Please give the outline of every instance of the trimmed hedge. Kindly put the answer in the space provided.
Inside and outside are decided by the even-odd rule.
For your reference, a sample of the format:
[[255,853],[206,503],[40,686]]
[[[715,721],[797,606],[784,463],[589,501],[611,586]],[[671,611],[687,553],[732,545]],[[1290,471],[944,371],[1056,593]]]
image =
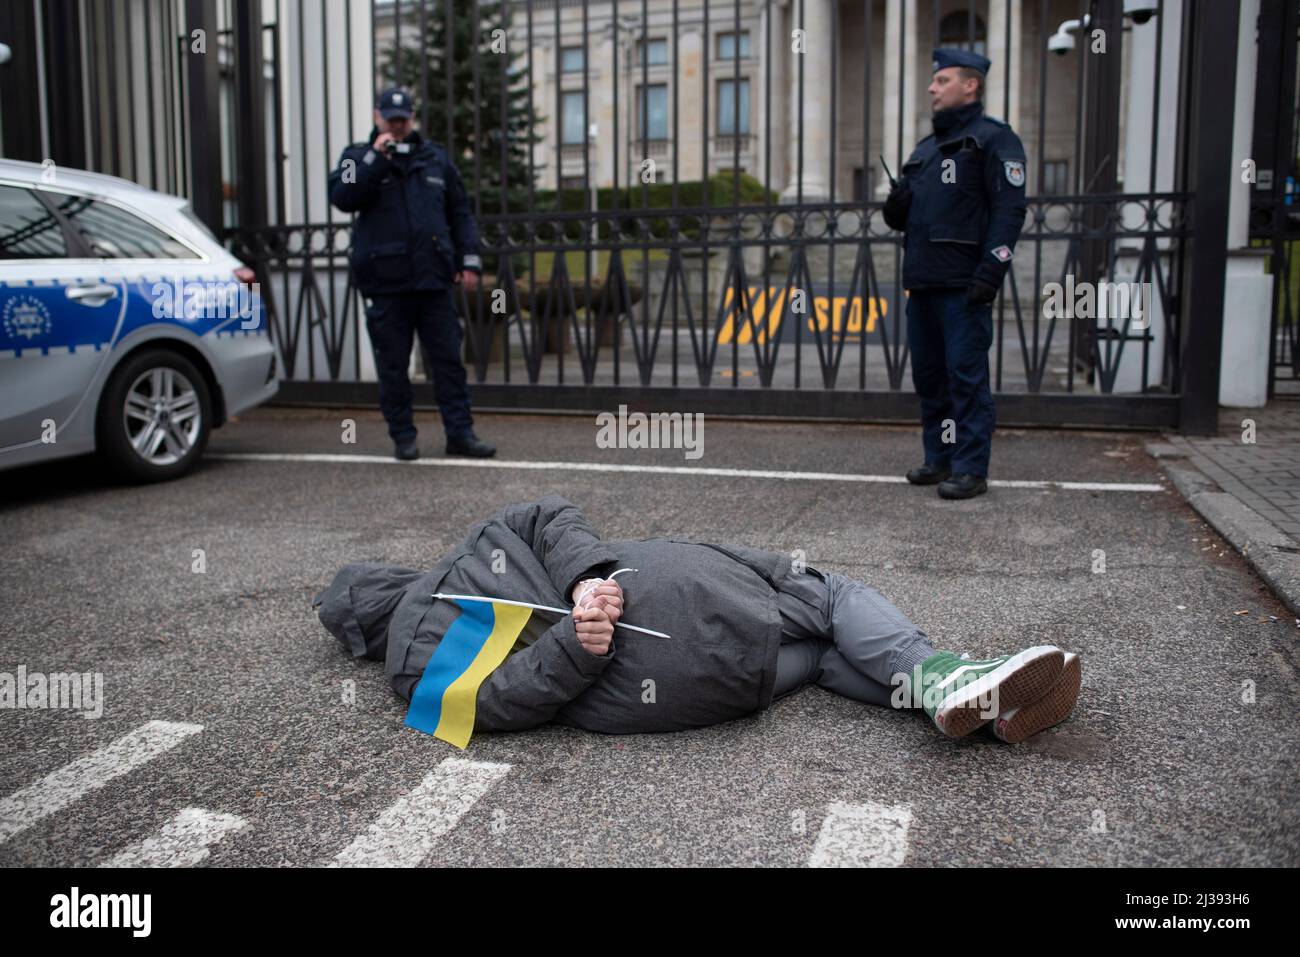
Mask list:
[[[670,239],[669,220],[663,216],[646,216],[645,210],[672,209],[673,187],[671,183],[637,184],[618,188],[606,187],[597,189],[597,212],[603,215],[613,212],[617,196],[617,211],[628,215],[598,222],[599,242],[614,242],[623,239],[633,242],[642,239]],[[706,181],[690,181],[677,183],[678,207],[730,207],[733,201],[733,174],[721,171]],[[535,191],[535,210],[541,218],[549,212],[578,212],[586,208],[590,192],[579,188]],[[536,227],[536,240],[545,243],[582,243],[589,229],[589,225],[577,220],[558,224],[543,222]],[[776,191],[765,190],[761,182],[746,172],[739,175],[739,202],[741,206],[776,202],[780,196]],[[684,217],[678,224],[680,233],[690,239],[698,238],[701,232],[699,217]],[[513,259],[517,275],[527,271],[521,256]],[[514,226],[512,230],[520,243],[525,240],[523,227]]]
[[[673,187],[672,183],[652,183],[643,185],[638,182],[632,185],[620,187],[616,192],[611,186],[597,189],[598,209],[605,211],[613,209],[617,192],[619,210],[639,210],[644,204],[651,208],[668,208],[672,206]],[[730,206],[733,200],[733,174],[726,172],[714,174],[708,181],[684,181],[677,184],[678,203],[682,206]],[[588,190],[577,189],[539,190],[535,193],[538,209],[569,211],[584,210]],[[739,177],[739,200],[742,205],[760,204],[775,201],[779,194],[775,191],[765,191],[762,183],[750,174],[742,172]]]

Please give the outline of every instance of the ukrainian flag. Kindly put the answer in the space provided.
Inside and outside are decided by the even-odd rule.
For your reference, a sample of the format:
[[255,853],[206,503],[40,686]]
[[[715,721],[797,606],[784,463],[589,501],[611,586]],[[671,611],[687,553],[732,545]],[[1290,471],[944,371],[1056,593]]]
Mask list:
[[462,610],[435,650],[412,695],[404,725],[433,735],[463,749],[469,744],[474,725],[476,698],[481,683],[506,659],[534,609],[500,602],[452,602]]

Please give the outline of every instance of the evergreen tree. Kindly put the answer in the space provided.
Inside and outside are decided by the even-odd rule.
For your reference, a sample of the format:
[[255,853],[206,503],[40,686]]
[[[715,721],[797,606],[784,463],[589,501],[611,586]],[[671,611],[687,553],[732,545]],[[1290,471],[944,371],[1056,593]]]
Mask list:
[[[448,139],[447,95],[448,31],[446,1],[429,3],[421,38],[419,4],[409,0],[400,6],[402,18],[400,72],[396,44],[382,58],[384,83],[397,83],[415,92],[423,135],[445,144],[461,172],[472,200],[477,190],[483,214],[496,214],[501,208],[503,140],[505,157],[505,192],[508,211],[527,209],[528,150],[542,138],[533,132],[529,117],[527,52],[521,39],[510,32],[511,13],[506,0],[479,0],[476,14],[474,2],[451,2],[452,75],[451,80],[451,143]],[[541,124],[540,103],[534,102],[536,121]],[[534,165],[534,176],[540,178],[542,165]],[[505,123],[501,120],[503,91],[505,100]],[[479,94],[475,97],[475,60]],[[474,178],[477,157],[479,179]]]

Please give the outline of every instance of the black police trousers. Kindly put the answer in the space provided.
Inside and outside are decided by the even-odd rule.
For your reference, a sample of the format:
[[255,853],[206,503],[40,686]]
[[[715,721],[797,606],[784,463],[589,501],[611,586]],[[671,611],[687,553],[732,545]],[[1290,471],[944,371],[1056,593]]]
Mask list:
[[379,381],[380,407],[392,439],[399,444],[414,440],[417,435],[412,408],[412,394],[408,368],[414,337],[418,336],[433,383],[435,395],[447,437],[465,436],[473,430],[466,370],[461,360],[462,329],[454,309],[451,289],[366,298],[366,323],[373,349]]
[[996,412],[990,384],[989,353],[993,340],[992,304],[967,304],[964,289],[919,289],[911,291],[906,307],[908,344],[911,355],[913,385],[920,400],[922,419],[922,438],[926,464],[950,469],[954,475],[971,474],[982,478],[988,476],[992,436],[996,426]]

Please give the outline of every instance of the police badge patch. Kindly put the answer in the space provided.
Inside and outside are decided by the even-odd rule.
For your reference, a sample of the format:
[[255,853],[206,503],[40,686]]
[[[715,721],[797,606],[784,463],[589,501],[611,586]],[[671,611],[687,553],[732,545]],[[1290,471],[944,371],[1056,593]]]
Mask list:
[[1008,262],[1012,257],[1012,251],[1008,246],[1002,245],[991,250],[991,254],[1001,262]]
[[1019,188],[1023,186],[1025,182],[1025,165],[1023,161],[1019,160],[1004,160],[1004,170],[1007,181],[1015,188]]

